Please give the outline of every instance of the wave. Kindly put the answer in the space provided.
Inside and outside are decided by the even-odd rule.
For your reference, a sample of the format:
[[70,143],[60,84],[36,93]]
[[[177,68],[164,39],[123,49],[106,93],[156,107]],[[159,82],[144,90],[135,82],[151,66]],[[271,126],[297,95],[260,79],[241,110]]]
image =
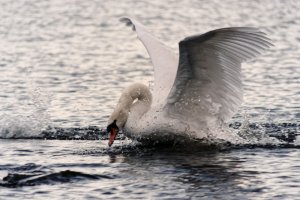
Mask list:
[[[237,147],[241,145],[245,146],[250,145],[254,146],[269,145],[283,146],[287,147],[300,145],[300,123],[246,123],[234,122],[228,125],[230,130],[241,139],[233,145]],[[68,128],[54,127],[49,126],[45,129],[34,133],[36,134],[29,134],[31,129],[27,130],[28,126],[22,127],[14,127],[14,126],[9,129],[4,129],[0,127],[0,139],[37,139],[60,140],[108,140],[108,135],[105,129],[96,126],[82,127],[72,127]],[[212,140],[207,140],[210,138],[206,138],[201,140],[192,140],[192,143],[208,144],[213,146],[215,143],[222,144],[222,146],[231,146],[226,143],[232,143],[232,141]],[[126,138],[121,132],[115,140],[123,140]],[[172,145],[174,145],[175,141],[166,141]],[[148,141],[141,141],[146,145]],[[157,145],[160,145],[158,141]]]
[[[51,185],[65,183],[87,180],[108,179],[112,179],[117,177],[112,175],[98,174],[89,174],[76,171],[69,170],[65,170],[56,172],[49,168],[51,166],[45,167],[47,166],[38,165],[34,163],[28,163],[23,165],[18,166],[14,165],[0,165],[0,170],[5,170],[9,172],[0,182],[0,186],[13,188],[26,186],[45,185]],[[71,167],[67,165],[63,165],[61,166],[52,166],[53,167]],[[82,163],[81,166],[82,168]]]
[[11,188],[27,186],[44,185],[44,184],[48,185],[52,185],[56,184],[73,182],[83,180],[87,180],[108,179],[113,179],[113,177],[112,176],[104,175],[88,174],[80,172],[68,170],[63,170],[65,171],[61,171],[52,173],[47,173],[45,174],[40,172],[22,173],[9,173],[8,175],[4,177],[2,181],[0,181],[0,186],[5,187],[11,187]]

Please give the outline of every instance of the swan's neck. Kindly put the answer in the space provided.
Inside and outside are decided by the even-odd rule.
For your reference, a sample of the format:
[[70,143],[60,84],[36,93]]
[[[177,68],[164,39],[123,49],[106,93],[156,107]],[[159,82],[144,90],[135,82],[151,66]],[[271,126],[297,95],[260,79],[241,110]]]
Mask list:
[[143,84],[137,83],[132,85],[131,85],[124,90],[114,111],[111,116],[109,121],[113,121],[116,120],[118,128],[119,127],[124,127],[125,124],[129,115],[135,119],[138,120],[142,115],[148,111],[151,105],[152,100],[152,96],[150,91],[148,87]]
[[133,105],[137,103],[141,103],[142,104],[146,107],[150,107],[152,101],[152,97],[151,93],[149,89],[146,85],[138,83],[134,83],[136,84],[131,85],[124,90],[119,100],[119,104],[123,104],[122,105],[125,109],[130,110]]

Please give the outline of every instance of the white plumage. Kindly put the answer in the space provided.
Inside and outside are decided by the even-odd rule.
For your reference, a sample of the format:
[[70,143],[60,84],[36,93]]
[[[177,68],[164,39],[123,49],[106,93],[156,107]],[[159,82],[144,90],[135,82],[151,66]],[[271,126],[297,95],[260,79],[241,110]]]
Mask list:
[[[153,100],[144,105],[145,101],[137,96],[133,97],[142,101],[133,103],[134,98],[129,106],[122,105],[121,99],[117,107],[124,109],[128,112],[128,116],[126,120],[118,121],[118,111],[114,111],[109,120],[108,125],[110,125],[115,119],[119,128],[125,127],[130,136],[139,137],[145,135],[169,133],[167,134],[191,134],[197,137],[197,131],[202,130],[208,131],[209,124],[213,126],[225,122],[230,119],[237,110],[242,102],[241,63],[257,56],[272,45],[264,33],[255,28],[243,27],[233,27],[214,30],[201,35],[197,35],[186,38],[179,42],[179,57],[157,39],[139,22],[135,19],[126,17],[120,20],[131,26],[132,26],[149,53],[154,69],[154,87],[152,92],[153,96],[147,98]],[[142,93],[150,93],[144,87],[140,88],[136,84],[135,90],[142,91]],[[139,113],[139,109],[144,111]]]

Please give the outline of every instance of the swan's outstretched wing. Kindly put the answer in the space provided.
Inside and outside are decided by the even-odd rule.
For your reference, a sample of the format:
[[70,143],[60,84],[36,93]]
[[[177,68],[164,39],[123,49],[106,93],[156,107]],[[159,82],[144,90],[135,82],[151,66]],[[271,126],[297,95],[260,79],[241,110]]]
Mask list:
[[154,67],[154,80],[153,99],[153,103],[157,105],[164,103],[169,93],[174,82],[177,70],[178,64],[178,56],[175,54],[167,47],[156,38],[139,22],[135,18],[124,17],[119,20],[125,23],[130,26],[133,26],[133,30],[135,30],[139,38],[146,48],[151,59],[152,63]]
[[180,119],[189,117],[197,122],[202,120],[205,121],[207,116],[217,116],[219,120],[226,121],[236,112],[242,101],[241,64],[243,62],[253,58],[272,45],[266,35],[255,28],[239,27],[234,28],[224,28],[208,32],[202,35],[198,35],[186,38],[179,43],[179,65],[176,77],[175,82],[169,95],[166,107],[169,115],[178,115]]

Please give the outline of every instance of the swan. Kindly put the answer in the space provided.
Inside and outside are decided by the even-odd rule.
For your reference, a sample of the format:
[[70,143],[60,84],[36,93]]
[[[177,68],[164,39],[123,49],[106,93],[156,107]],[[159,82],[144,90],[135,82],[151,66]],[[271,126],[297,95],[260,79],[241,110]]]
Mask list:
[[248,27],[232,27],[213,30],[203,34],[187,37],[179,42],[179,56],[172,52],[172,50],[166,46],[149,32],[146,27],[137,20],[129,17],[124,17],[119,20],[125,22],[127,26],[131,26],[147,50],[154,67],[154,85],[151,92],[148,86],[140,83],[135,83],[124,89],[114,110],[108,120],[107,127],[107,131],[110,135],[108,145],[112,145],[120,129],[123,129],[126,136],[139,140],[147,139],[164,138],[168,139],[184,135],[191,137],[205,137],[205,134],[229,120],[241,105],[243,96],[241,77],[241,63],[255,57],[260,54],[272,45],[270,39],[265,36],[267,35],[256,28]]

